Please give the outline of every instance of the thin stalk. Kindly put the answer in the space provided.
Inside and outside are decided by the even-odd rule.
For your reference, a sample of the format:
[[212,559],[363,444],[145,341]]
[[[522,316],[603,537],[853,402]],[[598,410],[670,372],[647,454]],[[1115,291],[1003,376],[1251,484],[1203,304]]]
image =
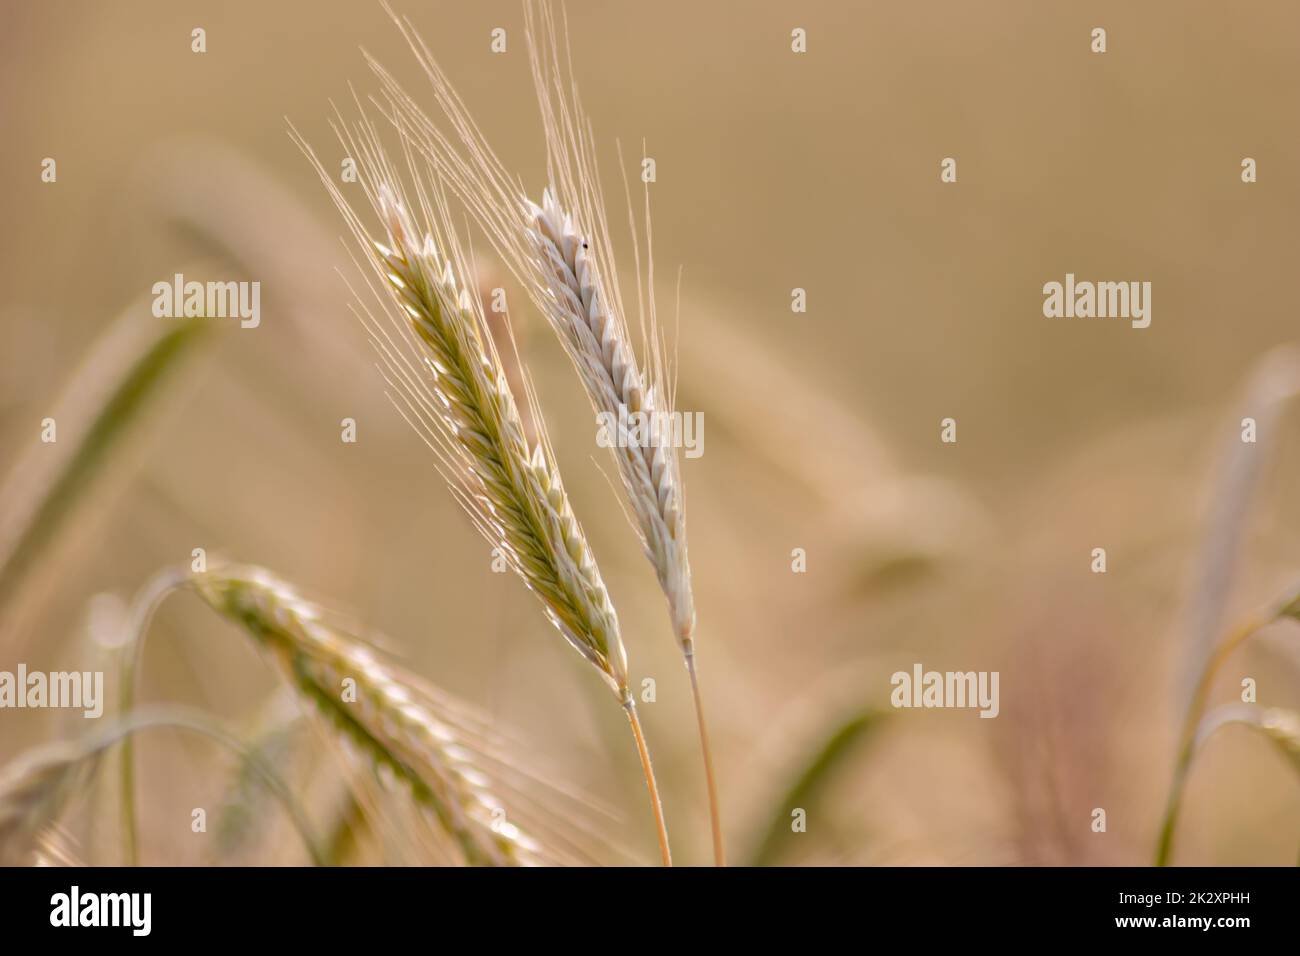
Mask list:
[[1167,866],[1171,857],[1176,828],[1187,780],[1196,750],[1197,730],[1204,712],[1214,680],[1219,670],[1231,653],[1253,634],[1276,619],[1275,615],[1261,615],[1257,613],[1252,615],[1227,635],[1211,655],[1194,689],[1180,735],[1179,752],[1161,828],[1155,859],[1155,866]]
[[[126,623],[126,638],[122,646],[122,666],[120,676],[119,716],[125,718],[133,712],[144,647],[144,638],[153,615],[165,597],[186,582],[187,576],[182,569],[168,569],[161,572],[148,582],[134,601]],[[139,862],[138,835],[135,795],[134,754],[133,737],[129,735],[122,740],[121,755],[121,813],[127,865],[136,867]]]
[[711,750],[697,675],[693,645],[685,651],[685,663],[689,675],[707,786],[715,867],[726,867],[725,852],[721,824],[720,810]]
[[672,863],[667,831],[660,797],[649,753],[634,702],[629,695],[624,704],[636,743],[656,825],[662,865],[671,868]]

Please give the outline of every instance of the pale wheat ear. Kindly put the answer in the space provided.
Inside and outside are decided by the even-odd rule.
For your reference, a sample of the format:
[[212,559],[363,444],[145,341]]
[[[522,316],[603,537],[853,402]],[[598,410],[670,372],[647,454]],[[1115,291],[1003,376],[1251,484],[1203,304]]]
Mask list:
[[[639,363],[627,322],[590,121],[584,114],[572,65],[567,26],[558,30],[550,3],[524,4],[531,67],[546,138],[551,188],[544,192],[542,206],[527,204],[525,259],[535,279],[534,298],[570,354],[595,411],[621,421],[620,413],[643,414],[650,422],[673,416],[676,385],[666,365],[666,352],[657,316],[649,184],[644,184],[645,267],[643,280],[641,248],[621,146],[619,153],[633,253],[644,363]],[[717,784],[696,661],[696,614],[687,541],[685,491],[677,448],[661,439],[638,447],[630,441],[613,450],[627,499],[636,520],[636,529],[667,601],[671,623],[688,671],[705,775],[715,865],[725,865],[725,849]],[[479,147],[471,155],[491,152]]]

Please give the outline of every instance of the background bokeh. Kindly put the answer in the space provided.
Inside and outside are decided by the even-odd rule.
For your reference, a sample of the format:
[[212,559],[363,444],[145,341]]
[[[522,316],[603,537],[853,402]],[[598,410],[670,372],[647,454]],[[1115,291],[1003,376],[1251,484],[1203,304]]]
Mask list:
[[[574,62],[610,184],[644,147],[658,164],[652,195],[660,299],[670,313],[680,268],[680,407],[705,413],[705,455],[684,463],[704,677],[733,859],[750,859],[800,771],[845,722],[887,705],[895,670],[1000,670],[1001,716],[982,721],[969,711],[891,711],[857,736],[819,786],[806,834],[782,841],[773,858],[789,863],[1112,864],[1150,861],[1197,643],[1199,567],[1229,585],[1221,625],[1300,582],[1300,421],[1282,412],[1250,447],[1235,441],[1241,417],[1268,413],[1247,396],[1269,351],[1294,341],[1300,7],[1279,3],[666,3],[571,3]],[[561,777],[619,809],[621,840],[652,860],[649,817],[621,716],[512,577],[490,573],[488,550],[450,500],[428,451],[388,404],[363,330],[349,312],[342,224],[287,132],[286,117],[336,165],[328,105],[375,90],[358,48],[365,46],[421,94],[422,78],[379,3],[4,2],[0,2],[0,179],[7,227],[0,241],[0,476],[40,458],[39,421],[60,407],[59,433],[75,434],[107,335],[157,335],[148,289],[174,274],[262,282],[261,328],[219,322],[157,394],[0,614],[0,669],[81,669],[106,660],[119,607],[160,568],[187,563],[192,548],[266,566],[388,640],[415,671],[491,713]],[[634,676],[657,679],[658,701],[643,707],[680,861],[707,862],[707,824],[687,686],[654,579],[622,517],[580,388],[557,344],[511,286],[512,321],[543,401],[564,475],[622,618]],[[1176,860],[1219,864],[1294,864],[1300,796],[1293,771],[1261,737],[1233,728],[1211,741],[1192,776]],[[507,164],[540,192],[545,160],[516,2],[401,2]],[[184,701],[244,723],[262,710],[277,681],[237,632],[179,596],[157,617],[145,669],[147,699]],[[213,855],[189,833],[189,810],[220,793],[231,767],[206,748],[163,735],[142,746],[146,860],[202,863]],[[1064,277],[1153,282],[1153,325],[1044,319],[1041,286]],[[1275,625],[1231,659],[1214,694],[1225,702],[1252,676],[1264,704],[1300,709],[1297,625]],[[0,756],[85,727],[63,713],[0,712]],[[1259,455],[1257,486],[1222,480],[1233,454]],[[1241,545],[1211,529],[1213,511],[1241,503]],[[113,862],[112,835],[73,828],[86,856]],[[1284,354],[1264,371],[1283,393],[1300,383]],[[0,529],[22,522],[17,494],[0,499]],[[298,862],[291,840],[253,860]],[[939,161],[957,158],[959,183],[940,184]],[[489,53],[489,30],[507,28],[508,53]],[[957,418],[958,443],[939,443],[939,420]],[[1093,26],[1108,29],[1108,53],[1088,51]],[[339,442],[341,418],[358,420],[358,444]],[[1108,574],[1089,572],[1092,548],[1108,549]],[[808,54],[789,52],[794,26],[808,30]],[[1258,160],[1259,183],[1239,181],[1244,156]],[[808,313],[791,314],[791,288],[807,289]],[[42,158],[57,159],[58,183],[40,182]],[[791,549],[807,549],[808,573],[791,573]],[[190,53],[193,27],[206,29],[208,52]],[[1107,809],[1107,833],[1090,831],[1094,807]]]

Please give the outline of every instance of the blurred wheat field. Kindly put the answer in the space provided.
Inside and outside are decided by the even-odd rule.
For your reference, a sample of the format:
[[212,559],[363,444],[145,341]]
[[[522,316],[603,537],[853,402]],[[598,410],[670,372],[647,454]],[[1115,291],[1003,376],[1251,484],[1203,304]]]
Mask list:
[[[1291,114],[1300,71],[1300,12],[1279,3],[1055,6],[1003,4],[569,4],[574,66],[593,123],[619,248],[626,248],[617,139],[632,177],[643,145],[658,167],[652,194],[659,292],[676,345],[679,407],[704,412],[706,453],[685,462],[699,635],[730,854],[734,863],[1084,865],[1150,862],[1169,789],[1207,580],[1225,587],[1215,633],[1300,583],[1300,507],[1286,491],[1300,468],[1300,421],[1282,398],[1270,414],[1257,385],[1275,349],[1295,342],[1289,290],[1300,142]],[[393,652],[411,672],[472,705],[555,778],[611,812],[590,811],[623,854],[600,862],[653,862],[653,833],[622,722],[514,580],[491,572],[491,553],[447,493],[428,451],[391,407],[340,273],[355,275],[339,220],[286,132],[286,116],[315,145],[329,146],[328,106],[374,86],[358,48],[364,45],[419,97],[428,89],[380,5],[136,3],[127,11],[79,0],[51,7],[0,2],[4,205],[11,221],[0,273],[0,543],[26,520],[25,496],[50,486],[49,469],[106,404],[114,373],[166,333],[149,311],[150,286],[177,273],[262,282],[262,323],[255,331],[215,319],[184,342],[0,608],[0,668],[104,670],[112,711],[126,604],[162,568],[188,565],[192,549],[268,568]],[[624,520],[581,388],[541,318],[483,243],[479,286],[506,286],[512,325],[545,410],[560,467],[621,619],[636,686],[653,677],[657,698],[641,705],[679,863],[707,864],[709,832],[685,671],[664,627],[663,598]],[[1293,770],[1262,737],[1233,725],[1205,745],[1188,780],[1174,862],[1293,865],[1300,794]],[[403,5],[510,169],[540,195],[547,169],[517,2]],[[249,838],[224,842],[190,831],[190,809],[225,804],[239,761],[202,740],[159,731],[135,744],[142,861],[308,863],[301,840],[264,794]],[[152,624],[139,698],[201,708],[252,741],[296,709],[254,645],[187,594],[165,603]],[[293,758],[281,762],[319,828],[351,809],[349,781],[392,830],[361,833],[353,862],[425,862],[401,847],[402,810],[345,774],[319,727],[294,723]],[[1156,312],[1150,329],[1043,318],[1041,286],[1065,274],[1151,280]],[[1261,705],[1300,709],[1296,622],[1279,620],[1230,657],[1213,688],[1214,703],[1236,702],[1243,677],[1256,680]],[[1001,714],[891,709],[890,675],[921,665],[1001,673]],[[63,813],[59,840],[89,863],[121,859],[114,766]],[[41,742],[79,737],[94,723],[64,711],[0,710],[0,764]],[[807,833],[775,835],[794,798],[809,811]],[[1232,455],[1259,450],[1255,482],[1232,481]],[[1236,441],[1243,416],[1262,422],[1258,447]],[[58,418],[59,444],[40,444],[41,420]],[[940,184],[939,161],[957,157],[959,182]],[[1105,26],[1111,49],[1091,55],[1087,35]],[[1258,158],[1259,182],[1240,182],[1242,157]],[[790,53],[791,28],[807,29],[808,54]],[[40,181],[42,158],[57,159],[57,183]],[[959,422],[955,445],[938,440],[947,416]],[[1107,549],[1107,574],[1088,569],[1095,547]],[[807,313],[791,313],[791,289],[807,290]],[[339,442],[342,419],[357,421],[357,443]],[[489,51],[495,27],[507,29],[507,53]],[[207,53],[190,52],[194,27],[206,29]],[[807,573],[791,573],[794,548],[807,551]]]

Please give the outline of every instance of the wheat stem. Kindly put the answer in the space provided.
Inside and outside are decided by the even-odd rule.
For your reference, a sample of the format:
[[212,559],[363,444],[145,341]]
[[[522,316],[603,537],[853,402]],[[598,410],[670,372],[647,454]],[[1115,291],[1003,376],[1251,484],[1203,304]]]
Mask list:
[[624,705],[634,736],[655,822],[662,863],[665,867],[672,867],[671,853],[662,805],[649,753],[639,718],[632,698],[628,696]]
[[690,681],[708,793],[712,839],[715,865],[721,867],[726,865],[725,854],[716,783],[710,744],[697,675],[694,651],[693,647],[685,653],[685,662]]
[[[153,615],[166,596],[186,582],[185,572],[168,568],[153,577],[137,595],[125,622],[120,679],[119,715],[126,716],[134,711],[146,635]],[[135,766],[133,737],[129,735],[122,741],[120,774],[122,827],[127,866],[137,866],[139,862],[137,812],[135,796]]]

